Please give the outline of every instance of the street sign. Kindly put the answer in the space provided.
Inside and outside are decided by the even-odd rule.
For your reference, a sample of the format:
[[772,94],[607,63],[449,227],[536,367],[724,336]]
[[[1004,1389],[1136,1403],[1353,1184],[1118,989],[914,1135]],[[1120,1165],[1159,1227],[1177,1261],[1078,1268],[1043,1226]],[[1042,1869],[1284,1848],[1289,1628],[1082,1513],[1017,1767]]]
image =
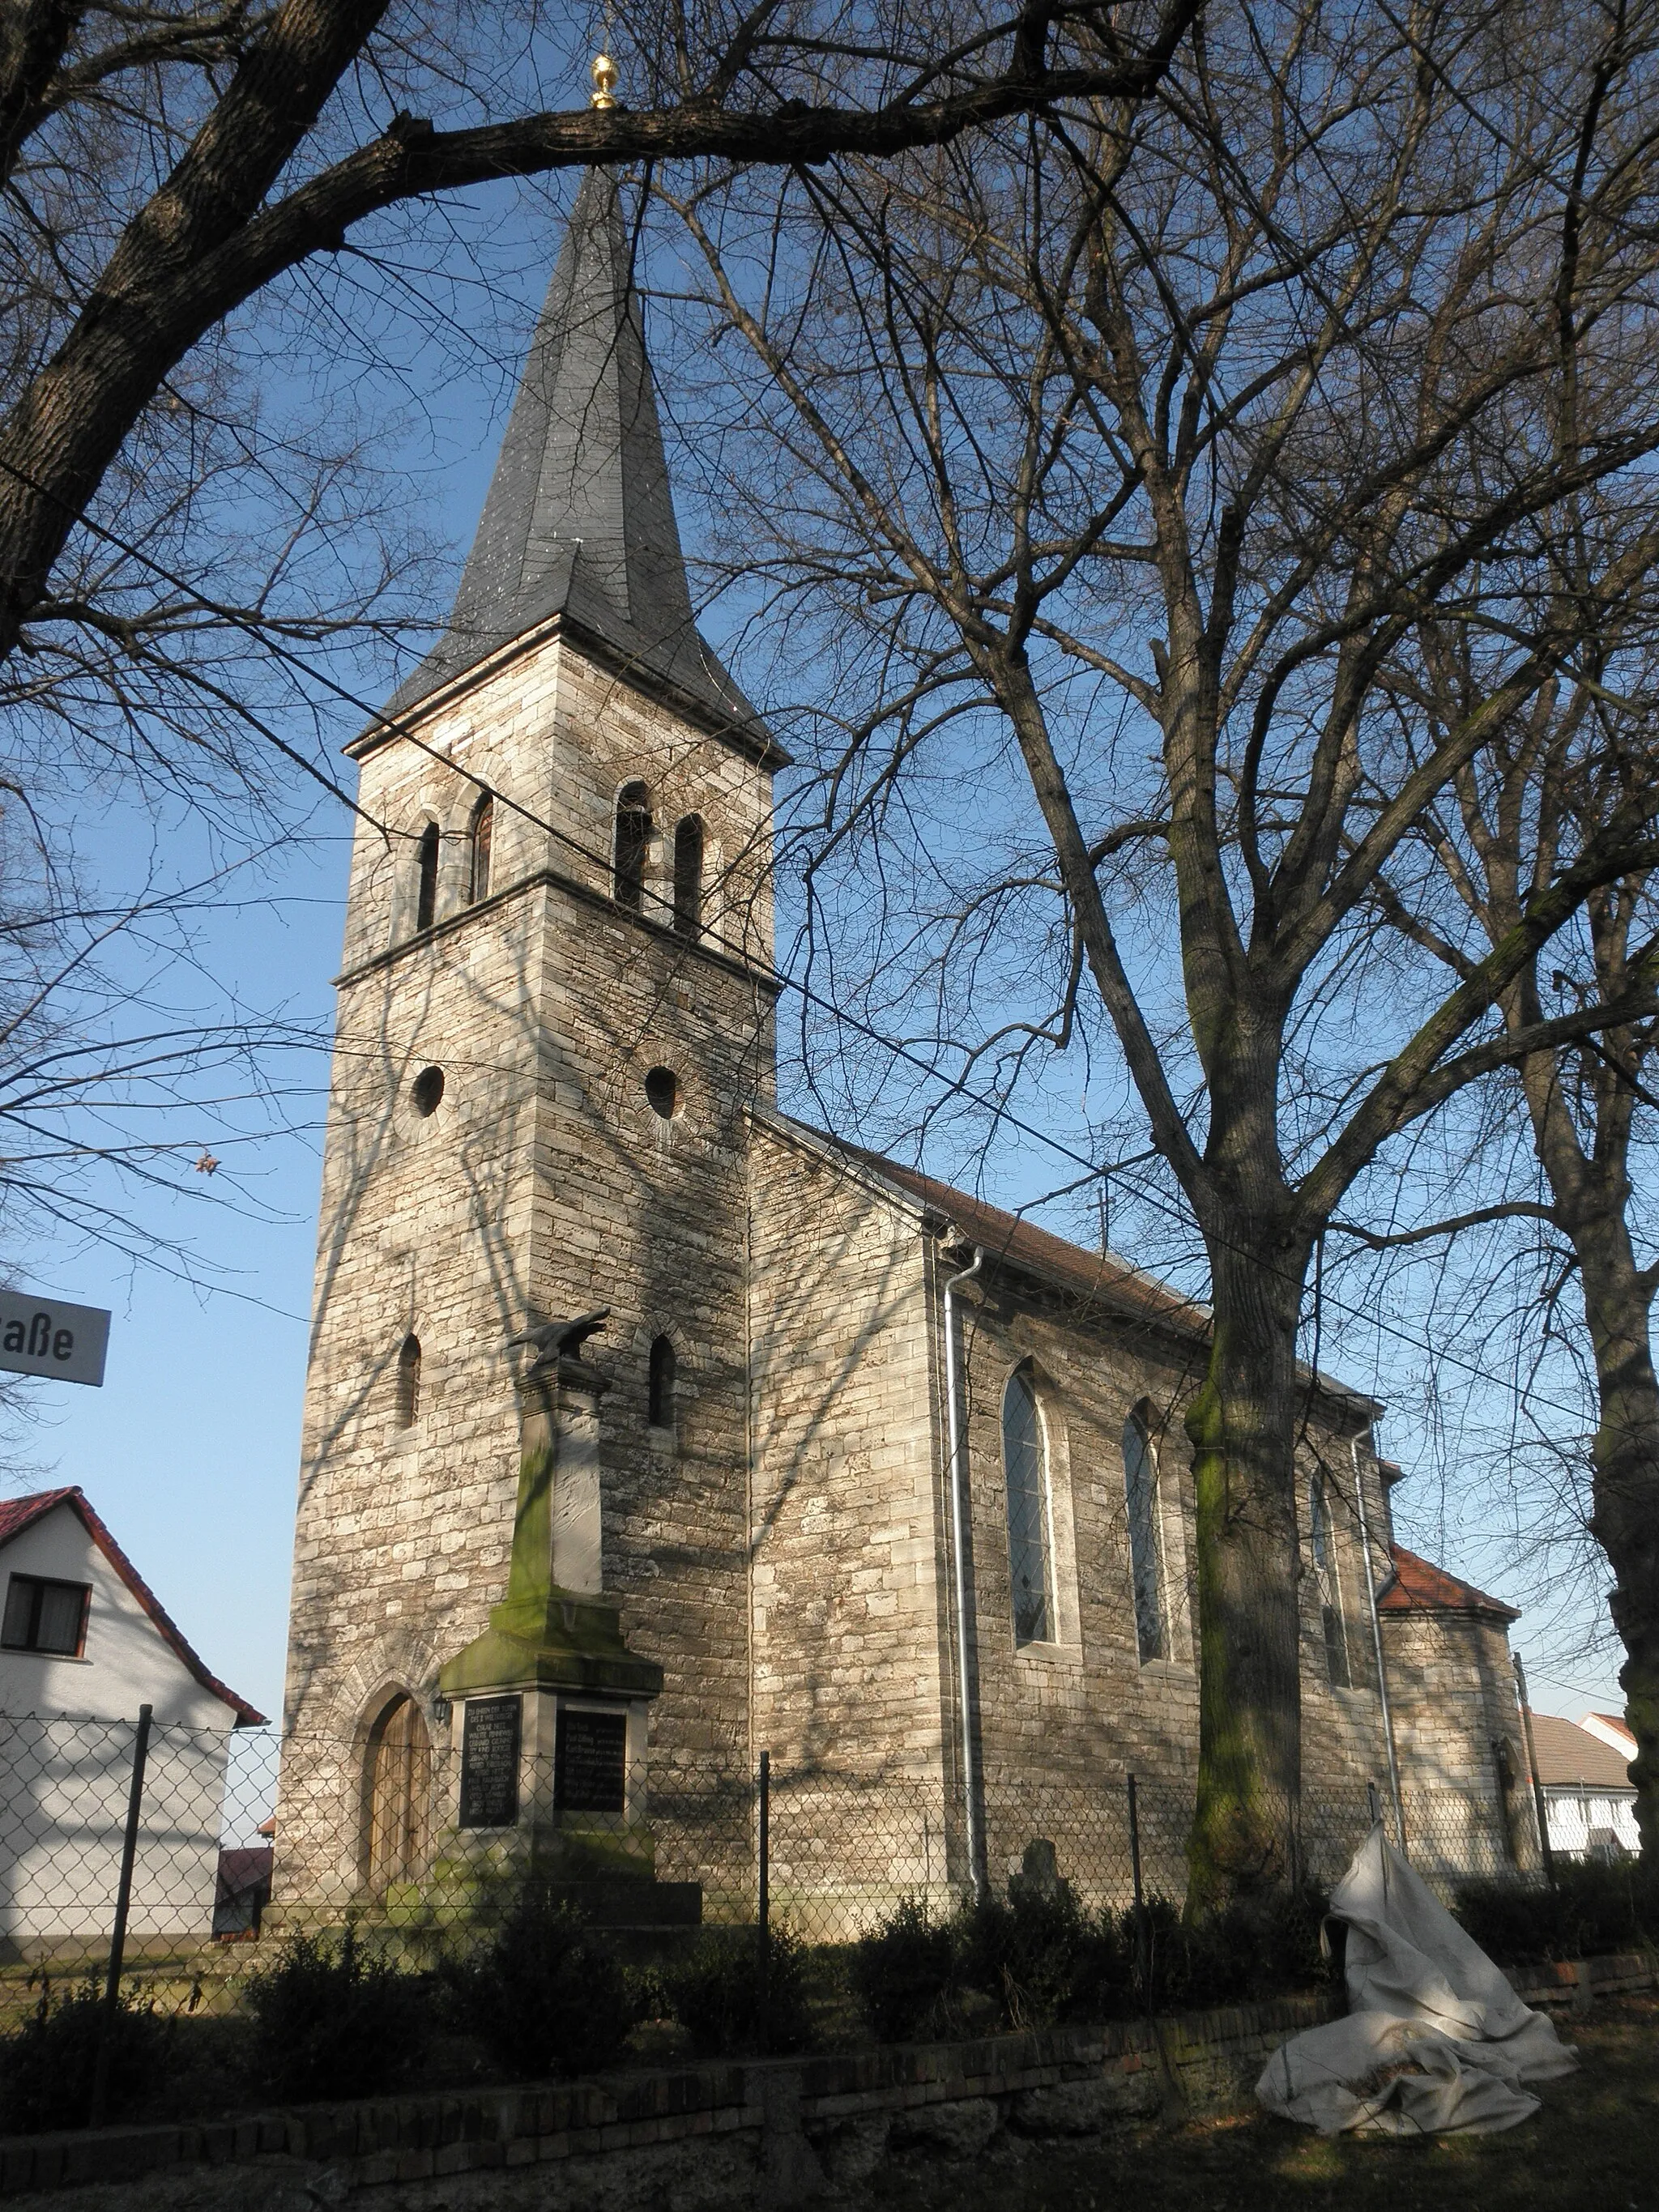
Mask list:
[[111,1313],[13,1289],[0,1291],[0,1370],[52,1377],[95,1387],[102,1384]]

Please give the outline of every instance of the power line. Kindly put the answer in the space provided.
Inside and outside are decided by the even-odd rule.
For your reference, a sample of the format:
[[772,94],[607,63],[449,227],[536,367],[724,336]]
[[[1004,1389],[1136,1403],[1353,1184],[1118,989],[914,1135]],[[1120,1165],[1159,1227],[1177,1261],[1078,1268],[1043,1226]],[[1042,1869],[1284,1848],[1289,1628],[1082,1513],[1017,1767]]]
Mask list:
[[[313,666],[242,611],[217,603],[134,544],[82,513],[74,520],[172,588],[187,592],[196,603],[307,678],[388,737],[400,738],[608,876],[613,856],[600,853],[416,733],[405,721],[360,696],[327,672]],[[1013,1131],[1029,1138],[1095,1180],[1124,1172],[1122,1164],[1100,1164],[1049,1132],[1017,1115],[1006,1102],[975,1090],[793,976],[774,969],[771,980],[836,1023],[852,1030]],[[1320,1296],[1334,1310],[1396,1341],[1433,1363],[1448,1364],[1507,1395],[1517,1386],[1462,1354],[1443,1349],[1372,1312],[1354,1306],[1322,1288]],[[387,839],[398,835],[349,797],[339,786],[239,702],[227,701],[288,758]],[[1262,1266],[1260,1255],[1222,1235],[1203,1231],[1195,1219],[1144,1185],[1134,1188],[1139,1203],[1239,1256]],[[0,465],[18,481],[69,512],[68,505],[14,463],[0,456]],[[1583,1409],[1528,1391],[1528,1401],[1581,1422]],[[744,947],[707,931],[723,952],[753,968]],[[191,672],[167,660],[163,665],[186,681],[200,682]],[[1306,1284],[1274,1268],[1281,1280],[1301,1293]]]

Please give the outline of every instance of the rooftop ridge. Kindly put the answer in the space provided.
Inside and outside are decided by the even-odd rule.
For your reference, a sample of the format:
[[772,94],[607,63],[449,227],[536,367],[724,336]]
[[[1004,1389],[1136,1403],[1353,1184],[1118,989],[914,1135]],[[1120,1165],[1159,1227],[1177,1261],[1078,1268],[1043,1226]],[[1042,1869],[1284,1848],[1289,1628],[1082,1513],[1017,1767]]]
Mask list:
[[4,1547],[58,1506],[69,1504],[171,1650],[198,1682],[236,1714],[235,1726],[263,1726],[266,1717],[210,1672],[125,1553],[78,1485],[60,1486],[0,1502],[0,1547]]

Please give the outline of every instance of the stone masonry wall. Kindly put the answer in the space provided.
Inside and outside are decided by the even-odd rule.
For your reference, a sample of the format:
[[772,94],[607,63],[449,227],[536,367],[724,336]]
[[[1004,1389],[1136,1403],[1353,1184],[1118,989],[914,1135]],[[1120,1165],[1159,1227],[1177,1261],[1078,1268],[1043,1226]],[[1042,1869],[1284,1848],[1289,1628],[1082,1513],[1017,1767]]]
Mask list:
[[[1198,1747],[1194,1501],[1183,1410],[1202,1373],[1202,1347],[1097,1303],[1005,1278],[963,1291],[963,1347],[973,1520],[977,1690],[986,1781],[989,1869],[994,1881],[1017,1869],[1033,1836],[1055,1843],[1061,1873],[1088,1884],[1089,1866],[1125,1864],[1123,1777],[1138,1776],[1146,1879],[1177,1896],[1184,1887],[1183,1850]],[[1311,1572],[1302,1577],[1304,1785],[1310,1844],[1328,1827],[1336,1872],[1363,1831],[1368,1781],[1386,1793],[1387,1769],[1348,1448],[1315,1428],[1333,1520],[1353,1687],[1332,1688]],[[1001,1419],[1004,1393],[1014,1368],[1029,1360],[1038,1391],[1048,1457],[1056,1603],[1049,1640],[1018,1648],[1013,1634]],[[1168,1656],[1142,1663],[1139,1656],[1130,1565],[1123,1449],[1125,1424],[1139,1406],[1156,1442]],[[1386,1526],[1376,1468],[1361,1460],[1371,1531]],[[1310,1457],[1298,1477],[1305,1542]]]
[[[1530,1869],[1539,1865],[1535,1817],[1525,1778],[1528,1768],[1506,1626],[1499,1619],[1471,1612],[1384,1610],[1382,1619],[1409,1849],[1414,1863],[1429,1872],[1439,1867],[1501,1874],[1517,1863]],[[1493,1745],[1507,1743],[1510,1786],[1502,1790]]]
[[[763,951],[770,927],[755,859],[763,843],[768,777],[755,758],[714,741],[554,642],[511,661],[434,713],[420,734],[453,769],[408,740],[370,747],[363,762],[354,863],[328,1132],[296,1550],[283,1812],[287,1877],[350,1880],[361,1853],[361,1755],[368,1723],[396,1688],[428,1699],[440,1664],[478,1632],[505,1585],[517,1474],[518,1414],[506,1341],[532,1316],[614,1309],[592,1351],[611,1382],[601,1412],[604,1585],[624,1599],[624,1626],[667,1672],[653,1726],[678,1759],[747,1758],[744,1325],[744,1114],[770,1079],[770,1005],[763,979],[710,939],[694,944],[672,933],[665,890],[673,820],[694,808],[704,817],[710,910],[726,935]],[[659,823],[645,912],[627,914],[609,897],[610,819],[617,787],[637,778],[650,786]],[[464,860],[477,787],[461,767],[496,787],[489,896],[469,908]],[[651,1338],[670,1334],[680,1357],[674,1429],[647,1433],[644,1386]],[[413,940],[413,852],[425,819],[445,831],[436,926]],[[407,1430],[394,1421],[397,1352],[411,1331],[422,1344],[421,1412]],[[659,1065],[677,1074],[681,1110],[665,1121],[645,1102],[644,1076]],[[410,1097],[412,1077],[428,1065],[444,1070],[442,1103],[423,1117]],[[581,849],[513,811],[514,797]],[[450,1786],[439,1743],[438,1797]]]
[[763,1121],[752,1149],[753,1613],[756,1743],[773,1753],[773,1894],[781,1897],[810,1873],[803,1852],[811,1839],[814,1922],[831,1909],[828,1892],[884,1906],[900,1891],[933,1888],[966,1877],[958,1830],[936,1336],[930,1314],[931,1241],[922,1234],[921,1209],[880,1196],[841,1160]]
[[1252,2087],[1271,2052],[1288,2036],[1331,2015],[1328,1996],[1304,1996],[1179,2016],[782,2060],[737,2062],[618,2075],[562,2085],[533,2085],[293,2110],[220,2124],[114,2130],[12,2140],[0,2147],[0,2195],[93,2211],[116,2201],[152,2212],[286,2212],[354,2199],[400,2212],[635,2212],[644,2205],[672,2204],[677,2212],[782,2211],[855,2191],[893,2155],[957,2161],[980,2157],[1006,2135],[1032,2147],[1064,2140],[1076,2146],[1153,2116],[1200,2116],[1249,2110]]

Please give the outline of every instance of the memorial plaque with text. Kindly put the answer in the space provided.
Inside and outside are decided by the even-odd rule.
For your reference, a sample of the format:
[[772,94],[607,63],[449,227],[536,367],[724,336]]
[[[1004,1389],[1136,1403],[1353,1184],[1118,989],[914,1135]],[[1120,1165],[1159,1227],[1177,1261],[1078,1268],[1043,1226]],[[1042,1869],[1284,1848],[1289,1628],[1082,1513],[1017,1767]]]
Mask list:
[[560,1709],[556,1761],[556,1806],[562,1811],[581,1811],[620,1814],[625,1810],[626,1719],[625,1715]]
[[518,1820],[521,1699],[515,1695],[468,1700],[464,1708],[459,1825],[463,1828],[507,1827]]

